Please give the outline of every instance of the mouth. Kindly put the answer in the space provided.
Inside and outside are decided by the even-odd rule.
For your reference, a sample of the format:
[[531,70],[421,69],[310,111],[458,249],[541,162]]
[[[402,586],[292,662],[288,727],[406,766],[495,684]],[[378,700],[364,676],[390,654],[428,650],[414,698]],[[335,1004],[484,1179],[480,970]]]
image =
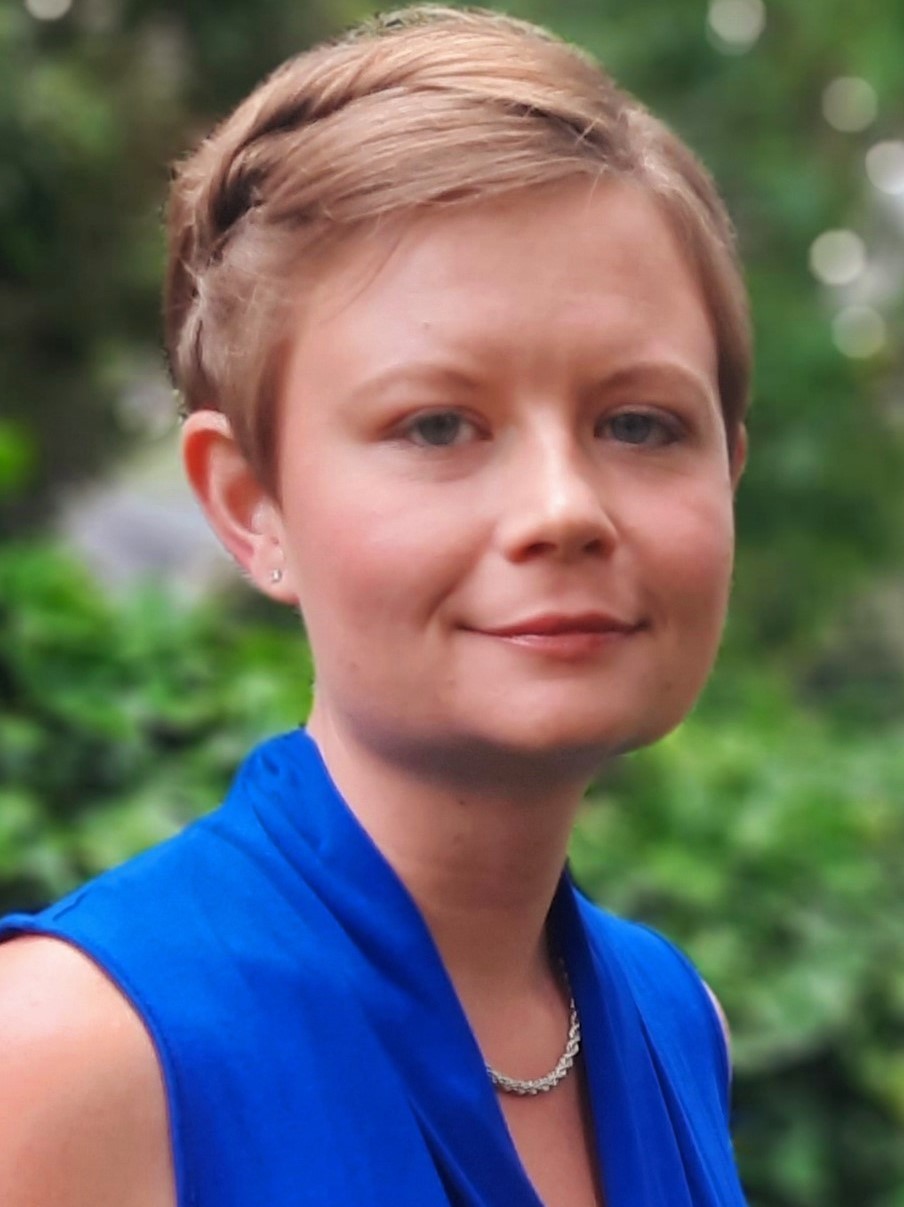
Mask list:
[[561,614],[543,614],[516,621],[508,625],[481,629],[486,635],[504,637],[537,636],[555,636],[567,634],[630,634],[642,627],[640,623],[626,621],[604,613],[590,612],[573,615]]
[[485,637],[497,639],[513,646],[567,660],[577,660],[622,643],[648,627],[645,622],[628,621],[605,613],[589,612],[576,614],[545,614],[524,618],[502,626],[478,628],[473,631]]

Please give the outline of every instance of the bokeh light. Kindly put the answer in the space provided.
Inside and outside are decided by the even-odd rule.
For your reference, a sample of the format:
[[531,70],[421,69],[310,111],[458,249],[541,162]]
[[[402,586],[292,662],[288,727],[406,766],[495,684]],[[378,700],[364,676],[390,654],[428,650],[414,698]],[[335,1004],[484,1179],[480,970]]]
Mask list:
[[764,30],[766,21],[766,11],[762,0],[712,0],[708,11],[707,24],[711,39],[717,47],[727,53],[744,53],[754,45]]
[[823,113],[827,122],[837,130],[848,133],[854,133],[864,130],[875,120],[878,110],[878,100],[875,90],[868,81],[860,77],[838,77],[830,82],[824,90],[822,100]]
[[810,248],[809,259],[810,268],[814,275],[825,284],[835,286],[848,285],[861,275],[866,263],[866,250],[862,239],[855,233],[849,230],[831,230],[825,232],[816,238]]
[[886,323],[880,313],[871,307],[865,306],[849,306],[841,310],[836,316],[833,323],[833,335],[836,346],[846,357],[864,359],[875,355],[884,347],[887,337]]
[[870,180],[877,189],[888,194],[904,194],[904,141],[890,140],[877,143],[866,154],[866,169]]
[[38,20],[51,21],[60,19],[68,13],[72,6],[73,0],[25,0],[25,7],[29,14]]

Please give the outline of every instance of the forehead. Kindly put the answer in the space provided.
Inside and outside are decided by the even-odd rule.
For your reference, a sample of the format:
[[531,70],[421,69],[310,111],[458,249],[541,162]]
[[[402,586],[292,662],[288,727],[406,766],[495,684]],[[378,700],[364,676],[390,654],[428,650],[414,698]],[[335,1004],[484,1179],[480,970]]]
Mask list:
[[552,371],[570,363],[593,371],[630,369],[633,363],[681,362],[715,390],[716,350],[712,327],[696,277],[672,229],[656,201],[639,187],[623,181],[580,181],[400,219],[348,241],[309,295],[297,328],[289,373],[314,372],[327,365],[336,386],[357,371],[377,372],[414,359],[445,361],[467,373],[535,372],[542,366]]

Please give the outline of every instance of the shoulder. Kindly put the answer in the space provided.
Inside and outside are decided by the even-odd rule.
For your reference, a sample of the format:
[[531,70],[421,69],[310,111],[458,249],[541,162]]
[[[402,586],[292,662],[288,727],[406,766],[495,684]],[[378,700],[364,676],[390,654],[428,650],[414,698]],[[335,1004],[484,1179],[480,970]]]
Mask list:
[[50,937],[25,937],[0,945],[0,1201],[7,1207],[28,1207],[39,1202],[64,1207],[168,1207],[174,1203],[164,1088],[153,1045],[135,1011],[94,963],[72,946]]

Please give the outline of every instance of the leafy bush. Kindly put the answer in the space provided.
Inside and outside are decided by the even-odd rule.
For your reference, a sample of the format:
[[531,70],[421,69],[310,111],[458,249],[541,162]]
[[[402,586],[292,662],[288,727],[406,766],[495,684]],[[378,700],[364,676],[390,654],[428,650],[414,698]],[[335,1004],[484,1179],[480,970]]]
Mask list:
[[900,1207],[904,1202],[904,766],[901,732],[843,745],[822,721],[802,715],[773,684],[750,682],[747,708],[731,713],[706,709],[660,745],[626,761],[594,793],[573,846],[577,877],[593,895],[620,912],[649,921],[685,946],[718,993],[732,1022],[738,1156],[752,1202],[777,1207],[848,1204]]
[[115,605],[104,597],[80,568],[48,547],[7,547],[0,556],[0,908],[46,902],[95,872],[174,832],[189,818],[215,804],[241,757],[258,737],[298,722],[308,711],[311,666],[301,636],[261,622],[250,622],[220,605],[189,606],[149,589]]

